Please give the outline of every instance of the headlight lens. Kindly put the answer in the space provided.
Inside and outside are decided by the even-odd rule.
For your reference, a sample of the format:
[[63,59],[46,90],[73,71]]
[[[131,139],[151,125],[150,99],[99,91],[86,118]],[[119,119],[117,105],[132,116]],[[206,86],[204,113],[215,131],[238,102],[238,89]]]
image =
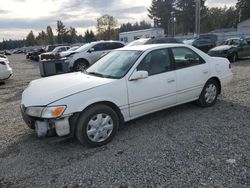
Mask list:
[[57,106],[53,107],[48,107],[44,108],[44,109],[42,113],[42,118],[57,118],[61,116],[66,109],[66,106]]
[[45,107],[28,107],[25,112],[27,115],[34,117],[41,117],[42,112],[44,108]]
[[24,112],[28,115],[34,117],[51,118],[57,118],[61,116],[66,109],[66,106],[63,105],[63,106],[46,107],[28,107],[26,111]]

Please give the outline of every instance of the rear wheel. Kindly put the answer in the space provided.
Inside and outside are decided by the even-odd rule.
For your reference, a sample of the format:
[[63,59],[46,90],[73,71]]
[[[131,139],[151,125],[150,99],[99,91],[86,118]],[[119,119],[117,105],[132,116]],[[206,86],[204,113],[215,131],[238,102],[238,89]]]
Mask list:
[[81,71],[81,72],[87,69],[89,66],[88,62],[84,60],[80,60],[76,61],[76,62],[73,69],[75,72]]
[[208,107],[213,106],[216,102],[218,95],[219,91],[218,82],[212,79],[208,81],[205,85],[202,91],[198,100],[197,101],[198,105],[204,107]]
[[100,104],[101,105],[96,105],[89,108],[84,111],[80,116],[77,123],[76,132],[76,136],[80,143],[92,147],[96,147],[104,145],[111,141],[114,137],[117,132],[119,124],[119,119],[116,113],[113,109],[108,106]]

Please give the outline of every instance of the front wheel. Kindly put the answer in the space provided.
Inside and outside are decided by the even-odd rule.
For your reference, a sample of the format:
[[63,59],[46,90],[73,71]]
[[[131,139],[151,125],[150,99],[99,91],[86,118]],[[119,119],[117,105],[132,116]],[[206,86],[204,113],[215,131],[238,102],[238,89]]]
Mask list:
[[212,79],[208,81],[205,85],[202,91],[198,100],[197,101],[198,105],[204,107],[208,107],[213,106],[216,102],[218,95],[219,92],[218,85],[217,81],[216,81]]
[[113,109],[108,106],[100,104],[101,105],[96,105],[89,108],[84,111],[80,116],[77,123],[76,132],[76,136],[80,143],[84,145],[85,144],[88,146],[93,147],[97,147],[102,146],[110,142],[114,137],[117,132],[119,124],[119,119],[116,113]]
[[81,72],[85,71],[88,67],[88,62],[83,60],[79,61],[77,61],[74,66],[73,69],[75,72],[81,71]]
[[238,60],[238,54],[236,53],[234,53],[230,59],[230,61],[234,63],[235,62]]

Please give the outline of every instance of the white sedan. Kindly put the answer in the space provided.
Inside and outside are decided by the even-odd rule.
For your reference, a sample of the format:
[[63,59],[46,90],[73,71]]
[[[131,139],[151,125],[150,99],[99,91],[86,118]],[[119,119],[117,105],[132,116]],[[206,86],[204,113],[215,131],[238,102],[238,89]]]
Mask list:
[[150,113],[195,100],[200,106],[209,107],[215,104],[218,94],[220,94],[223,86],[232,80],[231,65],[227,59],[211,57],[197,49],[191,46],[180,44],[159,44],[157,45],[147,45],[127,47],[112,51],[97,62],[83,73],[79,72],[39,79],[31,82],[23,93],[21,105],[23,117],[30,128],[36,129],[38,136],[49,136],[53,135],[64,136],[75,136],[81,143],[90,146],[101,146],[111,141],[117,132],[119,125],[123,123]]
[[9,62],[7,58],[4,58],[0,57],[0,82],[3,82],[9,78],[13,73],[12,69],[9,65]]

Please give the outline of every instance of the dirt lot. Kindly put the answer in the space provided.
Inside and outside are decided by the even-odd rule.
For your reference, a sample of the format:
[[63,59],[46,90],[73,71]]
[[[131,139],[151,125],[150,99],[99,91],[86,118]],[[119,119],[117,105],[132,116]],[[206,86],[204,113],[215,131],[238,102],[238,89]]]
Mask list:
[[22,120],[19,108],[21,93],[30,81],[40,77],[37,63],[25,60],[23,55],[13,55],[9,57],[15,75],[4,85],[0,85],[0,187],[147,187],[250,187],[250,60],[241,61],[234,64],[233,69],[235,76],[233,82],[223,90],[217,104],[211,108],[200,108],[191,103],[169,109],[129,122],[117,135],[113,142],[104,147],[91,149],[80,145],[74,140],[53,143],[51,139],[38,139],[33,131],[28,128]]

